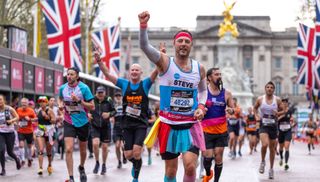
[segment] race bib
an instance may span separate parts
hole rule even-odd
[[[171,93],[170,108],[172,111],[181,112],[188,112],[192,110],[192,106],[194,105],[193,92],[192,90],[172,90]]]
[[[123,115],[123,107],[122,106],[118,106],[114,109],[116,110],[116,113],[115,117],[118,117]]]
[[[42,130],[38,128],[35,134],[36,134],[37,137],[41,137],[44,136],[45,132]]]
[[[126,113],[127,113],[134,116],[140,116],[141,112],[141,109],[139,108],[134,108],[130,106],[127,106],[126,109]]]
[[[267,125],[271,125],[275,124],[275,119],[266,118],[262,118],[262,124]]]
[[[310,133],[314,132],[314,129],[312,128],[308,128],[307,127],[306,132]]]
[[[232,118],[230,119],[229,120],[229,124],[232,125],[236,125],[238,123],[238,119]]]
[[[280,124],[279,129],[282,131],[286,131],[290,129],[291,127],[292,126],[288,123],[283,123],[285,124]]]
[[[23,128],[27,126],[28,126],[28,121],[27,121],[23,119],[23,120],[20,121],[19,124],[20,127]]]
[[[66,111],[70,113],[79,113],[82,109],[82,108],[81,104],[80,104],[76,102],[68,101],[69,102],[65,102],[66,107]]]
[[[248,128],[256,128],[256,124],[250,124],[249,123]]]

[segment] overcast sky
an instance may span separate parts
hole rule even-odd
[[[139,26],[137,15],[141,12],[145,10],[149,11],[151,15],[149,22],[149,27],[170,27],[172,26],[188,28],[196,28],[196,17],[199,15],[220,15],[224,9],[223,0],[103,0],[103,5],[100,10],[99,19],[106,22],[115,22],[120,15],[121,17],[121,27],[137,27]],[[302,0],[238,0],[231,12],[234,15],[264,16],[266,15],[271,17],[271,28],[275,31],[281,31],[288,27],[296,27],[298,23],[294,21],[298,14]],[[231,4],[234,0],[226,0],[227,4]]]

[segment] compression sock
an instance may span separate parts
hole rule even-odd
[[[203,160],[203,165],[206,172],[206,176],[210,176],[212,163],[213,158],[208,158],[204,157]]]
[[[223,165],[223,163],[219,164],[215,164],[214,171],[214,182],[218,182],[222,171]]]

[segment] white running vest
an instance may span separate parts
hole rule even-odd
[[[279,111],[278,110],[278,107],[276,98],[277,98],[274,94],[273,96],[273,100],[271,104],[267,104],[266,99],[266,95],[263,95],[262,102],[260,108],[260,114],[262,125],[265,126],[275,125],[276,123],[276,117],[275,112]]]
[[[200,66],[198,62],[194,60],[190,60],[192,67],[190,71],[186,72],[182,70],[178,67],[174,61],[173,57],[170,57],[168,69],[164,74],[160,75],[159,83],[160,87],[160,120],[165,123],[175,125],[190,123],[195,123],[197,119],[193,118],[194,112],[197,108],[198,104],[197,94],[198,96],[198,85],[201,79],[200,72]]]

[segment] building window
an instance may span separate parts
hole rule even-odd
[[[294,96],[298,96],[299,94],[299,85],[295,83],[293,83],[292,88],[292,95]]]
[[[243,67],[244,65],[244,70],[247,70],[250,69],[248,70],[252,69],[252,59],[248,58],[245,58],[244,60]]]
[[[265,61],[265,56],[264,55],[260,55],[259,57],[259,61]]]
[[[245,45],[243,48],[243,69],[246,70],[251,70],[252,68],[253,52],[253,47],[249,45]]]
[[[280,81],[276,81],[275,84],[275,94],[278,96],[282,95],[281,94],[281,82]]]
[[[277,69],[281,69],[282,65],[282,62],[281,57],[275,57],[274,60],[274,68]]]
[[[214,62],[213,62],[215,66],[218,62],[218,50],[217,46],[214,46],[213,49],[213,54]]]
[[[137,56],[132,56],[132,64],[139,64],[139,57]]]
[[[294,69],[298,69],[298,61],[297,57],[293,56],[292,58],[293,66]]]

